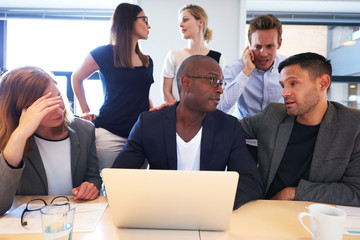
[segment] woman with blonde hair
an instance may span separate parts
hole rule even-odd
[[[96,129],[96,146],[99,159],[100,169],[111,167],[117,155],[125,144],[131,129],[141,112],[150,110],[150,104],[149,93],[150,87],[153,82],[153,63],[150,57],[142,53],[139,47],[138,40],[142,39],[147,40],[150,27],[148,23],[148,18],[140,6],[127,3],[120,3],[114,12],[112,20],[111,35],[110,44],[98,47],[89,53],[80,67],[72,74],[72,83],[75,94],[80,104],[83,114],[83,118],[94,121]],[[100,109],[98,116],[92,114],[85,97],[83,82],[86,79],[99,69],[104,95],[104,102]]]
[[[94,125],[89,122],[78,118],[73,119],[71,113],[66,107],[53,77],[42,69],[35,67],[21,67],[8,72],[2,77],[0,84],[0,193],[0,214],[5,213],[11,206],[15,194],[24,195],[75,195],[75,199],[91,200],[97,198],[101,184],[98,167],[98,160],[96,155]]]
[[[162,77],[163,83],[162,87],[163,99],[166,102],[172,102],[175,100],[179,100],[179,90],[175,78],[177,71],[183,60],[192,55],[206,55],[216,60],[222,68],[225,66],[224,60],[221,53],[211,50],[205,46],[205,42],[208,43],[212,38],[212,31],[208,27],[208,17],[204,9],[197,5],[189,4],[179,10],[179,29],[183,39],[186,39],[188,43],[187,47],[182,49],[170,51],[167,55],[164,62],[162,72]]]

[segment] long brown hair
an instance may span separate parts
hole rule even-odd
[[[41,97],[51,81],[56,83],[53,77],[48,73],[40,68],[27,66],[28,67],[20,67],[6,73],[2,78],[0,82],[0,151],[3,151],[11,135],[19,124],[19,120],[23,109],[28,107],[34,103],[37,99]],[[72,120],[72,115],[69,109],[65,108],[63,124],[53,130],[57,132],[63,132],[68,126]],[[24,155],[26,154],[31,150],[29,142],[28,140],[25,147]]]
[[[120,3],[117,7],[113,14],[110,38],[110,42],[113,46],[114,66],[117,67],[134,68],[131,59],[132,44],[132,40],[134,29],[134,23],[138,14],[143,11],[141,7],[137,5],[126,3]],[[149,57],[142,53],[139,47],[139,42],[136,45],[135,51],[138,55],[144,66],[148,67],[149,63]]]

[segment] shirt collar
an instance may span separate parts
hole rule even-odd
[[[272,73],[274,70],[275,61],[272,66],[266,71],[260,70],[261,69],[256,69],[257,73],[261,74],[267,72],[268,72]]]
[[[264,71],[256,68],[256,72],[260,74],[262,74],[266,72],[274,73],[272,72],[277,69],[274,69],[274,66],[277,65],[277,60],[278,62],[277,56],[274,60],[273,64],[272,65],[268,70]]]

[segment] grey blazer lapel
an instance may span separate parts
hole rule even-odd
[[[68,129],[69,131],[70,142],[71,146],[71,172],[73,181],[73,183],[76,176],[75,175],[75,170],[80,154],[80,144],[79,137],[73,129],[69,127]]]
[[[168,168],[174,170],[178,169],[177,168],[177,159],[176,138],[176,108],[177,104],[173,106],[172,106],[166,114],[163,120],[164,128],[164,135],[166,147],[166,151],[168,164]]]
[[[333,139],[333,137],[336,131],[336,124],[337,120],[336,109],[329,101],[329,105],[327,110],[321,123],[317,137],[315,146],[312,160],[310,169],[309,178],[310,182],[315,177],[323,164],[323,162]]]
[[[31,146],[32,150],[30,152],[30,156],[28,160],[29,162],[37,172],[41,179],[45,187],[47,193],[48,189],[48,185],[47,180],[46,173],[42,160],[38,147],[35,141],[34,136],[31,136],[29,139]]]
[[[271,160],[269,174],[266,188],[266,192],[268,190],[275,176],[282,158],[287,146],[293,127],[295,119],[294,117],[290,116],[288,116],[284,121],[284,122],[279,125],[279,127],[275,142],[273,155]]]

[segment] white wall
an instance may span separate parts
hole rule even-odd
[[[239,37],[239,0],[228,0],[224,1],[212,0],[194,0],[190,1],[180,0],[175,1],[171,0],[166,1],[162,0],[139,0],[138,3],[143,9],[145,13],[149,18],[150,30],[149,39],[141,42],[143,51],[151,56],[154,62],[154,83],[151,89],[150,96],[155,106],[162,104],[161,93],[161,80],[160,76],[163,62],[166,55],[171,49],[180,49],[187,46],[187,42],[181,38],[178,26],[178,12],[180,8],[189,3],[196,4],[204,8],[208,15],[209,20],[208,27],[213,30],[213,39],[209,42],[208,47],[217,51],[221,52],[224,56],[227,63],[234,61],[238,56],[239,49],[238,45]]]

